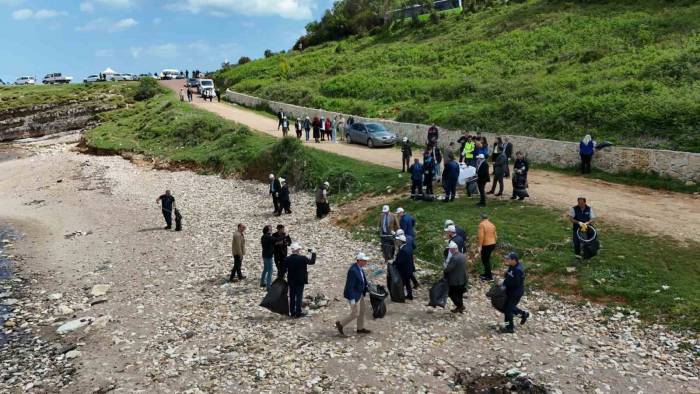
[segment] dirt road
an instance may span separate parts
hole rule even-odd
[[[119,157],[89,157],[68,150],[74,145],[45,145],[32,147],[32,156],[0,162],[0,225],[8,223],[24,234],[21,240],[2,239],[6,254],[13,256],[12,279],[0,278],[0,305],[9,309],[0,339],[0,393],[33,392],[87,393],[92,392],[198,393],[241,392],[296,393],[300,392],[427,393],[463,392],[464,381],[486,384],[512,368],[524,372],[537,383],[551,385],[553,393],[612,393],[635,392],[697,393],[698,369],[690,340],[656,325],[651,326],[622,311],[605,312],[600,305],[571,305],[540,291],[529,292],[521,304],[534,314],[515,336],[499,336],[493,328],[503,318],[487,302],[484,285],[476,282],[467,294],[467,312],[461,316],[425,307],[428,284],[416,291],[416,300],[402,305],[388,301],[386,318],[366,321],[373,334],[359,336],[348,326],[348,339],[338,337],[332,324],[349,309],[342,296],[347,268],[359,249],[368,252],[375,263],[380,247],[355,240],[327,220],[315,220],[312,195],[293,194],[293,214],[274,219],[265,184],[182,172],[157,171],[135,165]],[[294,320],[271,313],[257,306],[265,293],[260,287],[260,230],[264,224],[285,223],[293,239],[318,250],[318,262],[310,268],[306,295],[325,294],[328,306],[310,310],[310,317]],[[233,284],[224,283],[230,269],[231,228],[240,221],[249,225],[244,270],[249,279]],[[172,189],[185,218],[183,233],[162,230],[163,219],[154,199],[167,188]],[[94,321],[89,326],[58,335],[56,328],[77,318]],[[92,295],[95,285],[110,285],[105,295]],[[464,373],[456,381],[456,368]]]
[[[598,180],[573,177],[550,171],[532,170],[529,176],[531,201],[558,209],[563,213],[576,203],[577,196],[584,195],[599,217],[608,223],[654,235],[666,235],[681,241],[691,240],[700,242],[700,196],[660,191],[644,188],[615,184]],[[205,102],[195,94],[194,105],[273,136],[281,137],[281,131],[277,131],[277,121],[244,108],[227,103]],[[316,144],[312,141],[307,146],[369,162],[395,168],[401,168],[400,153],[393,149],[369,149],[363,146],[356,145],[324,143]],[[166,86],[178,91],[182,86],[183,82],[179,80],[162,82]],[[511,191],[510,186],[506,181],[506,195]]]

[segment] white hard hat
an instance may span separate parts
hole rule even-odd
[[[328,181],[325,181],[324,184],[326,187],[329,187],[330,185]]]
[[[359,252],[356,257],[356,260],[363,261],[368,261],[369,259],[363,252]]]
[[[272,179],[270,180],[274,179],[274,174],[270,174],[269,177],[269,179]]]
[[[389,206],[388,205],[384,205],[382,208],[382,212],[385,213],[389,212],[390,210]]]
[[[402,207],[398,207],[400,208],[397,208],[396,212],[397,214],[404,213],[404,209]]]
[[[302,249],[302,246],[297,242],[293,242],[290,246],[291,250],[293,251],[297,251]]]
[[[398,229],[396,232],[395,236],[396,234],[396,236],[405,235],[405,233],[403,229]]]
[[[444,230],[445,232],[449,232],[456,233],[456,227],[453,225],[448,225]]]
[[[398,235],[398,233],[395,237],[395,239],[405,243],[406,241],[406,236],[404,235]]]
[[[454,225],[454,221],[450,219],[446,219],[448,220],[445,220],[444,224],[445,228],[451,225]]]
[[[280,183],[284,183],[287,181],[283,178],[279,178]]]
[[[486,157],[482,154],[479,154],[475,157],[478,159],[483,159]]]
[[[448,249],[457,249],[458,247],[458,246],[454,241],[450,241],[448,245]]]
[[[408,140],[408,138],[407,137],[403,137],[402,141],[403,139],[403,142],[407,142]]]

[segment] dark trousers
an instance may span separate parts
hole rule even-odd
[[[509,163],[506,163],[505,170],[505,178],[509,178],[510,176],[510,168]],[[508,157],[509,161],[510,161],[510,156],[509,159]]]
[[[414,288],[419,286],[419,283],[415,275],[415,273],[411,273],[410,278],[410,279],[412,283]]]
[[[279,274],[280,270],[280,266],[282,262],[282,261],[287,257],[281,254],[275,253],[274,256],[274,262],[276,269]]]
[[[327,216],[330,211],[330,208],[328,203],[317,202],[316,205],[316,217],[320,219],[326,216]]]
[[[301,139],[302,135],[302,133],[301,129],[297,130],[296,131],[296,135],[298,139]]]
[[[482,246],[481,251],[481,257],[482,263],[484,270],[484,276],[490,279],[492,278],[491,266],[490,259],[492,252],[495,250],[496,244],[490,245]]]
[[[405,290],[406,298],[409,299],[413,299],[412,286],[412,282],[411,280],[412,274],[401,273],[402,282],[403,282]]]
[[[310,131],[309,129],[305,129],[305,140],[308,141],[309,141],[310,137]]]
[[[381,248],[384,260],[389,261],[394,258],[395,248],[395,242],[393,236],[389,235],[381,236]]]
[[[504,179],[503,174],[499,175],[495,174],[493,176],[492,187],[490,191],[492,193],[494,193],[496,186],[497,182],[499,186],[499,190],[497,194],[502,194],[504,187]]]
[[[591,168],[592,154],[590,155],[584,154],[580,154],[581,160],[581,172],[582,174],[591,173]]]
[[[448,200],[454,200],[454,199],[456,195],[457,182],[456,181],[452,181],[446,180],[444,184],[443,185],[446,194],[445,199]]]
[[[579,238],[577,234],[577,228],[573,228],[572,231],[572,238],[574,249],[575,254],[580,256],[581,254],[581,250],[582,242]],[[586,235],[587,237],[591,237],[593,232],[589,231]]]
[[[517,307],[517,306],[522,296],[522,292],[521,294],[507,295],[505,308],[504,313],[504,320],[507,324],[508,327],[513,328],[514,324],[513,323],[513,319],[514,315],[522,316],[525,312]]]
[[[423,184],[424,187],[425,185],[425,192],[428,196],[433,194],[433,181],[434,173],[430,172],[429,172],[424,175]]]
[[[402,158],[402,172],[406,172],[410,166],[410,156],[403,155]]]
[[[279,130],[281,126],[282,128],[283,120],[278,118],[278,130]]]
[[[486,197],[485,186],[487,182],[479,181],[477,183],[478,189],[480,196],[480,204],[485,205],[486,203]]]
[[[281,200],[279,203],[279,212],[281,213],[282,209],[283,211],[284,209],[285,213],[290,214],[292,213],[291,208],[291,202],[288,198],[287,200]]]
[[[166,224],[168,229],[170,229],[172,225],[172,212],[168,210],[162,209],[162,212],[165,219]]]
[[[462,285],[463,286],[449,286],[448,295],[457,308],[462,309],[464,308],[463,298],[463,294],[464,294],[466,290],[466,286]]]
[[[289,294],[290,314],[292,317],[296,317],[301,316],[302,312],[302,302],[303,298],[304,284],[289,284]]]
[[[411,195],[420,194],[422,190],[422,184],[421,180],[413,180],[412,178],[411,189]]]
[[[272,195],[274,209],[274,213],[281,213],[282,208],[281,207],[279,199],[279,197],[276,197],[274,193]]]
[[[240,255],[234,255],[234,265],[231,272],[230,277],[230,282],[231,280],[232,282],[237,275],[239,279],[243,279],[243,276],[241,268],[242,268],[242,256]]]

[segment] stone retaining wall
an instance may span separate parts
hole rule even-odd
[[[655,173],[686,181],[700,182],[700,153],[696,153],[613,146],[597,151],[592,163],[594,167],[609,172],[624,172],[632,170]],[[522,150],[532,162],[550,164],[561,167],[575,166],[581,162],[578,153],[578,142],[562,141],[536,138],[518,135],[501,134],[502,138],[507,136],[514,145],[515,150]],[[281,110],[294,116],[334,116],[341,113],[303,107],[264,99],[228,90],[225,97],[231,102],[249,107],[267,106],[275,112]],[[370,121],[380,123],[401,137],[407,137],[412,141],[425,141],[428,125],[398,122],[381,119],[368,118],[352,115],[356,121]],[[439,140],[443,143],[457,140],[463,132],[440,128]],[[492,133],[483,133],[491,145],[496,135]],[[341,114],[347,119],[349,115]]]

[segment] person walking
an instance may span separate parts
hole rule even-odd
[[[581,250],[581,241],[578,236],[577,232],[580,230],[588,236],[591,237],[592,231],[587,227],[592,224],[593,224],[597,217],[592,207],[588,206],[586,197],[580,195],[577,199],[577,204],[570,209],[568,213],[569,220],[572,222],[572,240],[574,248],[575,257],[580,260],[582,259]]]
[[[506,156],[503,152],[493,153],[494,158],[493,161],[493,180],[491,184],[491,190],[486,194],[494,194],[495,188],[498,183],[499,189],[498,193],[494,196],[501,196],[503,192],[504,184],[505,169],[508,164]]]
[[[417,198],[422,191],[423,167],[418,158],[415,158],[413,163],[408,169],[411,175],[411,198]]]
[[[289,121],[286,116],[283,116],[282,123],[282,127],[283,137],[287,137],[288,135],[289,130],[290,126],[289,125]]]
[[[160,196],[156,199],[156,204],[160,203],[162,212],[166,223],[165,229],[172,229],[172,217],[174,212],[176,208],[175,199],[172,195],[170,190],[166,190],[164,194]]]
[[[439,130],[436,124],[432,122],[432,124],[429,128],[427,134],[427,143],[428,145],[437,144],[438,138]]]
[[[244,280],[246,277],[242,273],[242,264],[243,258],[245,254],[245,238],[244,233],[246,229],[246,225],[239,223],[236,230],[233,235],[232,240],[232,252],[234,263],[233,267],[230,274],[229,281],[233,283],[236,279],[236,275],[238,280]]]
[[[302,122],[300,118],[296,118],[295,123],[295,131],[297,139],[300,140],[302,136]]]
[[[453,313],[463,313],[465,309],[463,301],[463,296],[466,291],[467,280],[468,282],[466,267],[466,258],[464,254],[459,251],[458,245],[454,242],[448,243],[448,254],[445,260],[443,269],[444,275],[447,280],[449,288],[448,295],[456,307],[450,311]]]
[[[506,166],[505,178],[509,178],[510,176],[510,168],[509,164],[513,157],[513,145],[510,141],[508,137],[504,137],[504,152],[508,161],[508,163]]]
[[[424,194],[429,196],[433,196],[433,181],[435,170],[435,163],[434,158],[430,149],[428,149],[424,152],[423,159],[423,173],[424,171],[423,182]]]
[[[504,144],[502,138],[503,137],[498,136],[495,140],[493,145],[492,152],[492,161],[495,162],[497,155],[504,152]]]
[[[462,156],[463,156],[465,161],[469,166],[476,167],[475,154],[475,142],[471,136],[467,135],[462,152]]]
[[[595,144],[590,135],[586,134],[580,142],[579,147],[579,152],[581,160],[581,174],[591,173],[591,164],[595,149]]]
[[[310,138],[311,122],[308,116],[305,116],[305,118],[303,124],[303,128],[305,131],[305,140],[308,142]]]
[[[279,178],[280,185],[279,198],[279,211],[280,215],[283,209],[286,214],[292,214],[291,208],[290,191],[285,179],[283,178]]]
[[[187,91],[187,96],[188,102],[190,102],[191,103],[193,99],[193,94],[191,90],[189,88]]]
[[[440,149],[437,145],[437,143],[433,143],[429,148],[431,152],[432,156],[434,160],[434,180],[440,183],[441,181],[441,172],[442,154]]]
[[[180,101],[183,102],[184,102],[185,95],[184,90],[184,88],[181,88],[179,92]]]
[[[331,123],[331,140],[333,143],[337,143],[337,133],[338,121],[338,117],[339,116],[335,115]]]
[[[335,326],[341,336],[345,338],[344,328],[352,322],[352,320],[357,320],[357,328],[356,332],[359,334],[368,334],[372,331],[364,328],[364,319],[366,306],[365,299],[367,291],[367,282],[363,267],[365,267],[369,259],[364,253],[360,252],[356,257],[356,262],[349,267],[343,294],[344,298],[348,300],[350,307],[350,314],[346,317],[335,322]]]
[[[415,232],[414,228],[416,224],[415,220],[410,214],[406,213],[402,207],[398,207],[396,211],[396,215],[398,216],[399,227],[404,233],[408,237],[415,238]]]
[[[458,247],[459,252],[465,253],[466,247],[465,238],[458,234],[456,228],[457,227],[453,224],[447,226],[444,230],[446,234],[448,239],[448,243],[455,243]],[[448,248],[445,248],[442,255],[447,256],[448,252]]]
[[[448,228],[450,226],[454,226],[456,234],[463,240],[464,244],[462,245],[457,244],[460,246],[460,251],[466,251],[466,248],[468,244],[468,237],[467,233],[464,228],[463,228],[455,223],[454,221],[450,219],[446,219],[444,223],[444,228]]]
[[[326,135],[326,140],[331,141],[332,123],[330,117],[328,117],[325,119],[324,128]]]
[[[319,124],[320,130],[319,129],[321,141],[325,141],[326,130],[325,125],[325,116],[323,115],[322,114],[319,120]]]
[[[263,269],[260,280],[260,287],[264,287],[269,288],[272,281],[274,250],[275,240],[272,236],[272,229],[270,225],[266,225],[263,229],[263,234],[261,238],[261,244],[263,265]]]
[[[221,92],[218,88],[217,90],[216,88],[215,93],[217,100],[217,102],[220,102]]]
[[[338,126],[339,140],[344,142],[345,138],[345,133],[346,121],[343,115],[340,115],[340,117],[338,122]]]
[[[527,177],[529,169],[529,164],[522,152],[518,151],[516,154],[516,159],[514,163],[513,170],[514,174],[512,178],[512,183],[513,191],[511,199],[515,199],[524,200],[525,197],[529,197],[527,190]]]
[[[480,215],[481,220],[478,226],[477,233],[477,244],[481,259],[484,271],[484,274],[480,275],[480,279],[486,281],[493,280],[490,258],[493,251],[495,250],[497,241],[497,234],[495,225],[488,219],[488,216],[485,212]]]
[[[290,316],[293,318],[299,318],[306,315],[302,309],[303,294],[305,285],[308,284],[308,271],[307,267],[316,263],[316,253],[311,249],[308,250],[309,254],[308,256],[301,255],[302,248],[299,243],[292,243],[290,247],[292,254],[284,259],[281,265],[279,276],[283,277],[287,274],[287,280],[289,287],[289,294]]]
[[[402,234],[395,237],[398,244],[398,250],[395,259],[393,263],[399,272],[400,273],[405,290],[405,298],[409,300],[413,300],[413,295],[411,286],[414,267],[413,258],[413,249],[412,245],[408,244],[406,236]]]
[[[412,150],[411,145],[407,137],[403,137],[401,146],[402,158],[402,172],[406,172],[410,166],[410,159],[412,155]]]
[[[394,237],[397,229],[399,228],[398,223],[395,216],[391,213],[388,205],[383,205],[382,212],[380,217],[379,226],[380,240],[382,253],[385,263],[387,263],[393,259],[395,251]]]
[[[288,253],[288,247],[292,244],[292,240],[290,236],[285,232],[285,226],[281,224],[276,226],[276,232],[272,234],[274,241],[273,256],[275,267],[279,274],[281,262],[287,257]]]
[[[460,171],[460,167],[456,160],[452,157],[447,160],[445,165],[443,187],[445,191],[445,198],[442,202],[449,202],[454,201],[456,196],[456,192]]]
[[[482,206],[486,206],[486,197],[485,186],[490,180],[489,171],[489,167],[488,163],[483,154],[479,154],[477,157],[476,169],[477,175],[477,185],[480,196],[480,201],[476,204]]]
[[[277,112],[278,122],[278,130],[277,128],[278,132],[282,126],[282,123],[285,116],[285,114],[281,109]]]
[[[274,215],[279,217],[282,209],[279,200],[279,198],[281,187],[280,181],[276,178],[274,174],[269,174],[269,193],[272,197],[274,210]]]
[[[525,275],[523,266],[519,259],[518,254],[511,252],[504,256],[503,262],[508,267],[504,274],[504,279],[503,283],[506,291],[506,302],[504,312],[504,318],[506,325],[499,330],[503,333],[514,333],[514,328],[513,317],[517,315],[521,317],[520,324],[525,324],[530,315],[529,312],[518,308],[518,304],[524,294],[524,287]]]
[[[316,218],[321,219],[328,215],[330,211],[330,208],[328,200],[328,190],[330,186],[329,182],[326,181],[318,188],[315,195],[316,209]]]
[[[321,136],[321,123],[320,119],[316,116],[315,116],[312,123],[313,131],[313,136],[315,143],[319,143],[319,139]]]

